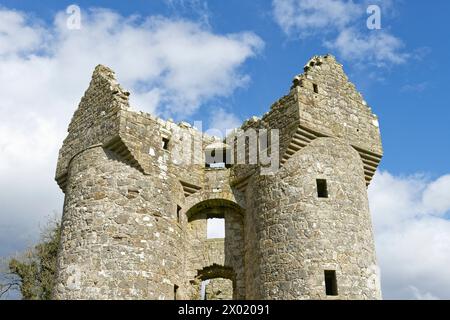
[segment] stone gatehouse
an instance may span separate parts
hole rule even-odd
[[[96,67],[90,84],[73,116],[59,156],[55,178],[65,195],[55,299],[200,299],[203,283],[209,279],[209,284],[203,290],[208,299],[381,299],[367,193],[367,188],[383,154],[377,118],[344,73],[342,66],[330,55],[313,57],[304,68],[304,73],[295,77],[287,95],[275,102],[261,118],[254,117],[242,124],[241,130],[277,130],[277,148],[267,147],[272,152],[276,151],[276,171],[262,175],[263,164],[259,163],[230,163],[226,155],[223,166],[208,160],[219,154],[236,154],[236,146],[201,132],[185,122],[165,121],[146,113],[131,111],[129,104],[129,93],[117,83],[113,71],[101,65]],[[210,218],[224,218],[225,238],[210,239],[206,236],[207,224]]]

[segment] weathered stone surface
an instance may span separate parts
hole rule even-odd
[[[208,281],[210,282],[205,286],[205,300],[231,300],[233,296],[233,284],[231,280],[222,278],[215,278]]]
[[[371,223],[366,190],[382,156],[378,121],[334,58],[328,55],[312,58],[305,67],[305,73],[295,77],[289,94],[277,101],[263,117],[247,120],[240,129],[280,129],[279,170],[267,175],[261,174],[260,164],[238,164],[221,168],[205,168],[205,153],[211,145],[224,145],[216,138],[207,136],[186,123],[177,124],[159,119],[145,113],[130,111],[128,101],[129,93],[120,87],[110,69],[99,65],[95,70],[90,85],[71,121],[68,134],[60,151],[56,179],[65,194],[62,236],[58,262],[56,299],[199,299],[201,282],[210,279],[207,295],[222,299],[381,299],[378,279]],[[206,221],[212,217],[223,217],[225,221],[225,239],[206,239]],[[337,296],[326,294],[325,269],[336,273]],[[318,198],[317,179],[326,180],[328,198]]]

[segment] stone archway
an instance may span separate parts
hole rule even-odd
[[[187,259],[186,260],[186,274],[191,284],[190,296],[194,299],[198,298],[201,281],[205,280],[218,278],[229,279],[233,281],[233,299],[245,299],[244,251],[244,220],[243,218],[244,210],[234,202],[224,199],[215,198],[202,201],[190,207],[186,213],[188,220],[188,224],[186,230],[187,239],[186,246]],[[212,218],[219,217],[224,219],[225,229],[225,238],[218,238],[208,239],[206,234],[208,218]],[[224,284],[216,284],[220,287]]]
[[[184,210],[183,210],[188,218],[195,213],[203,210],[209,208],[218,208],[227,207],[235,209],[235,211],[244,216],[245,210],[244,201],[237,196],[230,190],[223,190],[220,192],[215,192],[212,190],[200,190],[185,199],[184,206]]]
[[[236,288],[236,274],[232,268],[215,264],[204,268],[198,271],[198,277],[199,282],[206,285],[201,288],[204,300],[229,300],[233,299]]]

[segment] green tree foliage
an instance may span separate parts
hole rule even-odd
[[[9,262],[9,269],[11,273],[19,278],[20,282],[19,286],[23,299],[32,300],[47,300],[51,299],[52,293],[55,283],[56,262],[61,233],[61,226],[59,221],[53,221],[47,226],[42,234],[40,242],[33,248],[28,250],[20,258],[12,258]]]

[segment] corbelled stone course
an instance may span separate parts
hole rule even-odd
[[[268,112],[260,118],[254,117],[244,122],[240,129],[223,140],[205,134],[184,122],[165,121],[146,113],[131,111],[128,100],[129,92],[121,88],[111,70],[101,65],[94,70],[91,82],[70,123],[67,136],[60,151],[55,178],[65,194],[61,243],[58,257],[57,286],[54,295],[56,299],[201,299],[201,281],[210,280],[205,292],[207,299],[381,299],[367,193],[367,188],[383,154],[377,118],[346,76],[341,65],[330,55],[313,57],[304,68],[304,73],[296,76],[288,94],[273,104]],[[249,129],[277,129],[279,133],[278,165],[275,172],[263,174],[261,163],[227,164],[217,168],[205,164],[212,152],[231,152],[236,156],[236,145],[227,143]],[[208,239],[206,230],[208,218],[223,218],[225,222],[225,239]],[[336,278],[325,278],[326,271]],[[324,182],[326,190],[319,190]]]

